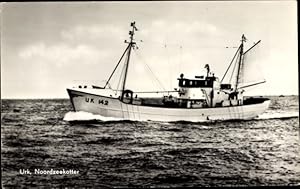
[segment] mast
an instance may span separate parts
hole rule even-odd
[[[242,41],[240,48],[240,53],[238,66],[237,75],[236,81],[235,92],[236,92],[238,88],[237,87],[239,83],[241,68],[242,61],[243,59],[242,60],[243,52],[243,43],[246,42],[246,37],[244,35],[243,33],[242,38],[241,43]]]
[[[132,27],[132,29],[130,32],[129,30],[130,40],[131,41],[127,42],[127,40],[125,40],[125,44],[126,43],[129,43],[128,47],[126,63],[125,71],[123,81],[122,87],[122,91],[121,100],[123,100],[123,94],[125,89],[127,76],[129,64],[130,59],[131,49],[134,48],[136,43],[132,40],[134,40],[133,36],[134,36],[135,31],[139,31],[138,30],[135,25],[135,22],[132,22],[130,26]]]

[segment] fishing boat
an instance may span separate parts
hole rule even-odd
[[[125,40],[128,45],[122,55],[107,81],[102,87],[94,85],[88,87],[81,85],[67,89],[73,109],[77,112],[82,111],[106,117],[118,118],[126,120],[134,120],[143,121],[147,120],[160,121],[194,121],[198,122],[216,120],[247,120],[255,118],[266,110],[271,102],[268,98],[260,97],[244,97],[243,94],[246,88],[252,86],[260,84],[265,82],[265,80],[245,85],[241,85],[245,66],[247,63],[247,57],[254,48],[259,45],[261,41],[256,42],[249,50],[244,51],[245,36],[243,35],[239,46],[222,79],[221,80],[212,73],[208,64],[205,65],[206,74],[192,77],[186,77],[183,73],[177,78],[179,86],[172,91],[156,91],[155,94],[162,94],[158,97],[148,98],[139,96],[143,91],[134,92],[126,87],[128,70],[130,63],[130,58],[132,50],[136,48],[136,41],[134,36],[138,29],[133,21],[129,33],[129,41]],[[123,71],[120,77],[121,85],[120,90],[110,88],[110,81],[116,70],[119,66],[123,59],[124,63]],[[231,77],[235,78],[234,83],[228,83],[224,82],[224,78],[228,73],[230,69],[233,70]],[[170,95],[165,96],[166,92]],[[143,93],[152,93],[146,91]]]

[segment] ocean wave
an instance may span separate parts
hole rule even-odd
[[[270,112],[266,112],[260,115],[256,119],[260,120],[269,119],[281,119],[294,118],[299,117],[299,112],[280,112],[268,111]]]

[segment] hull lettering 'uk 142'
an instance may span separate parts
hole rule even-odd
[[[94,100],[94,98],[87,98],[86,96],[85,101],[88,103],[95,103],[95,102],[99,104],[108,105],[108,101],[107,100],[99,99]]]

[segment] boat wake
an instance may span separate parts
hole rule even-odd
[[[268,113],[268,111],[258,116],[257,120],[274,119],[282,119],[295,118],[299,117],[299,112],[287,112],[269,111]]]
[[[106,117],[99,115],[97,115],[90,113],[82,111],[78,111],[80,112],[70,112],[66,113],[63,119],[64,121],[73,122],[78,122],[85,121],[83,122],[94,121],[108,122],[115,121],[125,121],[125,119],[121,118]]]
[[[78,112],[70,112],[66,113],[63,119],[64,121],[73,122],[120,122],[127,121],[138,121],[136,120],[131,120],[120,118],[109,117],[105,117],[100,115],[96,115],[91,113],[80,111]],[[255,118],[255,120],[259,120],[276,119],[284,119],[295,118],[299,117],[299,112],[281,112],[275,111],[277,112],[271,111],[261,114],[258,118]],[[179,122],[174,122],[177,123],[190,123],[190,121],[177,121]]]

